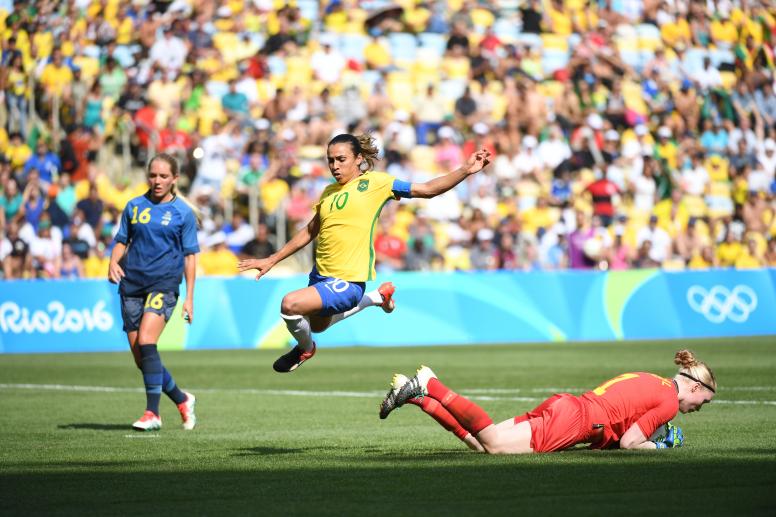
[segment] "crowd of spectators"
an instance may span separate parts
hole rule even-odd
[[[761,267],[776,265],[776,103],[774,65],[776,6],[767,0],[404,0],[399,2],[340,0],[262,0],[217,2],[213,0],[85,0],[18,2],[0,0],[0,256],[3,278],[105,278],[113,234],[126,201],[146,191],[141,169],[153,153],[168,152],[182,162],[181,189],[202,211],[200,274],[234,275],[239,256],[268,256],[310,218],[318,195],[331,180],[324,159],[326,141],[339,132],[373,133],[383,151],[379,168],[404,180],[421,182],[457,167],[474,149],[485,146],[495,155],[491,166],[442,197],[387,204],[375,230],[378,270],[491,270]]]

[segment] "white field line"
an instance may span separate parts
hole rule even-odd
[[[344,391],[279,390],[275,389],[226,388],[188,388],[193,392],[199,393],[228,394],[245,394],[279,396],[323,397],[370,398],[381,397],[385,396],[385,391],[366,391],[362,392]],[[71,392],[131,393],[144,393],[144,388],[50,384],[18,384],[0,383],[0,390],[16,390],[21,389]],[[498,389],[463,389],[459,392],[468,396],[473,400],[534,402],[544,400],[544,397],[508,396],[500,396],[489,395],[485,393],[504,394],[527,392],[536,392],[540,390]],[[735,400],[715,399],[713,404],[760,405],[776,406],[776,400]],[[564,388],[541,388],[542,392],[549,390],[553,393],[564,392],[582,392],[583,390]],[[762,387],[764,391],[771,388]]]

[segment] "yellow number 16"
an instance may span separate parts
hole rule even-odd
[[[142,224],[147,224],[151,220],[150,207],[143,209],[138,216],[138,208],[136,205],[133,209],[133,213],[131,223],[134,224],[138,222]]]
[[[145,307],[150,307],[158,310],[163,307],[164,299],[164,293],[149,293],[146,300]]]
[[[603,395],[610,386],[619,382],[630,379],[639,377],[639,374],[627,373],[618,376],[606,382],[593,390],[593,393],[599,396]]]

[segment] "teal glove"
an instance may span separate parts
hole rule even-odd
[[[681,428],[669,422],[667,425],[667,432],[665,437],[661,440],[655,442],[657,449],[661,449],[682,447],[684,441],[683,432]]]

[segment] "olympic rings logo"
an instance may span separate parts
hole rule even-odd
[[[694,285],[687,290],[687,302],[692,309],[701,314],[710,322],[720,324],[727,319],[737,323],[744,323],[757,308],[758,298],[753,289],[746,285],[736,285],[732,291],[721,285],[716,285],[709,290],[699,285]]]

